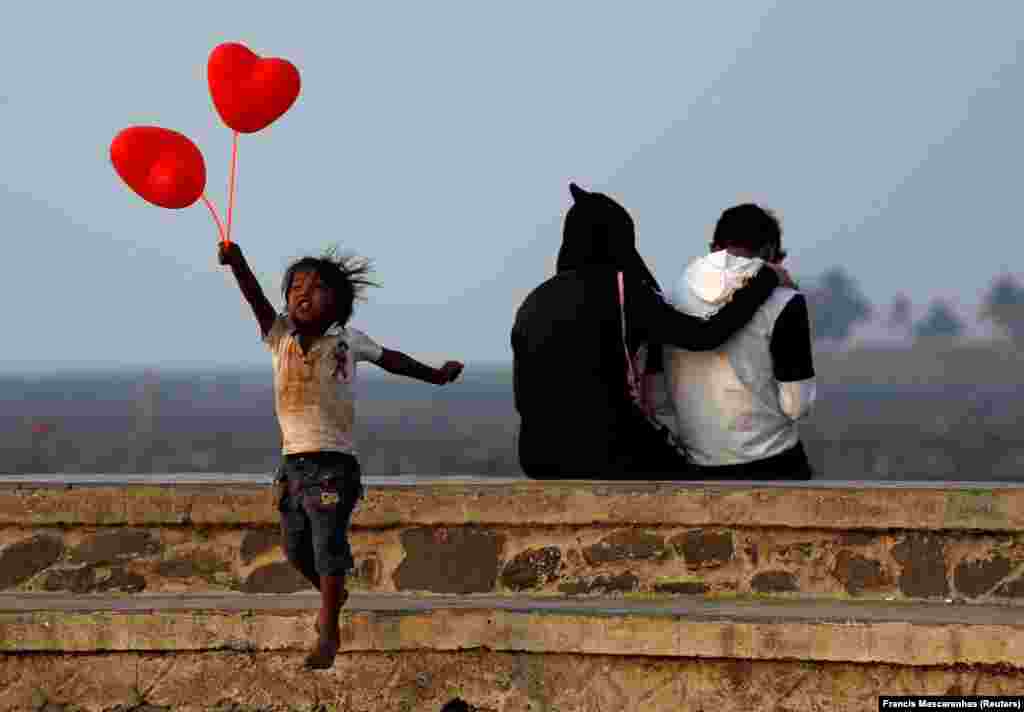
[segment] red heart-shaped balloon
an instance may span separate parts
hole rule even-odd
[[[204,159],[199,149],[189,138],[178,132],[158,127],[141,126],[124,129],[113,140],[110,150],[111,161],[122,180],[145,200],[161,207],[178,209],[191,206],[205,191],[206,172]]]
[[[261,58],[240,43],[223,43],[211,52],[208,63],[208,82],[212,99],[216,109],[226,125],[241,133],[253,133],[266,127],[286,112],[297,99],[301,84],[298,70],[291,62],[278,58]]]

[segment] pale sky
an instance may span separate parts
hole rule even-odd
[[[899,2],[594,3],[205,3],[19,3],[6,6],[0,33],[0,218],[4,227],[3,286],[8,313],[2,370],[80,366],[270,366],[256,323],[229,273],[216,264],[216,228],[202,202],[181,211],[145,203],[121,182],[109,162],[109,142],[128,125],[158,125],[187,134],[205,154],[208,196],[225,213],[232,136],[214,111],[206,84],[206,60],[214,46],[231,40],[296,63],[304,86],[295,106],[268,129],[241,137],[233,234],[277,307],[281,274],[290,259],[335,244],[374,259],[383,288],[372,290],[350,322],[384,345],[434,363],[450,358],[473,363],[511,361],[508,331],[522,297],[553,272],[570,179],[618,198],[637,220],[640,250],[663,285],[670,285],[688,259],[702,252],[719,212],[740,200],[755,199],[782,214],[791,270],[805,277],[844,264],[879,307],[904,289],[922,314],[931,297],[954,298],[969,314],[994,276],[1005,269],[1024,276],[1024,235],[1019,214],[1024,158],[1024,2],[937,3]]]

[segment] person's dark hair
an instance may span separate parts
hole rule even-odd
[[[282,280],[282,293],[286,311],[288,302],[288,293],[295,274],[299,272],[316,272],[324,283],[334,291],[336,308],[335,322],[341,326],[345,326],[353,313],[353,307],[355,299],[363,299],[362,294],[366,286],[380,286],[367,278],[373,271],[369,260],[345,254],[339,256],[336,246],[331,246],[319,257],[306,256],[298,259],[289,265]]]
[[[782,232],[780,224],[774,213],[755,204],[747,203],[729,208],[723,212],[715,228],[713,239],[713,248],[720,249],[735,247],[761,252],[767,248],[776,252],[781,251],[781,240]]]

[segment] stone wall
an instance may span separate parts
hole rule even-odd
[[[811,598],[1021,604],[1024,600],[1024,500],[1019,489],[783,487],[672,485],[429,483],[414,487],[372,485],[353,520],[350,538],[357,562],[350,588],[361,591],[455,594],[504,593],[526,596],[592,595]],[[266,487],[20,487],[0,488],[0,591],[102,593],[234,591],[252,593],[291,593],[309,587],[281,556],[275,513]]]
[[[815,483],[791,485],[486,481],[444,481],[404,484],[370,478],[350,533],[357,562],[342,623],[343,649],[333,669],[312,675],[298,667],[311,636],[317,598],[282,558],[269,488],[260,486],[0,486],[0,710],[51,712],[309,712],[390,710],[434,712],[457,696],[488,712],[630,710],[876,710],[878,694],[1024,695],[1024,488]]]

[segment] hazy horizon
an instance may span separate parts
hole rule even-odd
[[[156,478],[167,473],[271,473],[279,462],[281,443],[269,368],[249,371],[220,372],[130,371],[0,376],[0,445],[4,452],[0,476],[39,473],[96,473],[114,479],[125,473],[148,473]],[[1021,404],[1020,352],[962,349],[955,352],[883,355],[860,352],[822,356],[818,399],[811,417],[801,424],[801,436],[820,480],[1022,481],[1024,450],[1020,437]],[[360,368],[355,435],[364,472],[370,476],[458,474],[521,476],[515,444],[520,420],[515,410],[510,371],[471,369],[456,383],[443,388]]]

